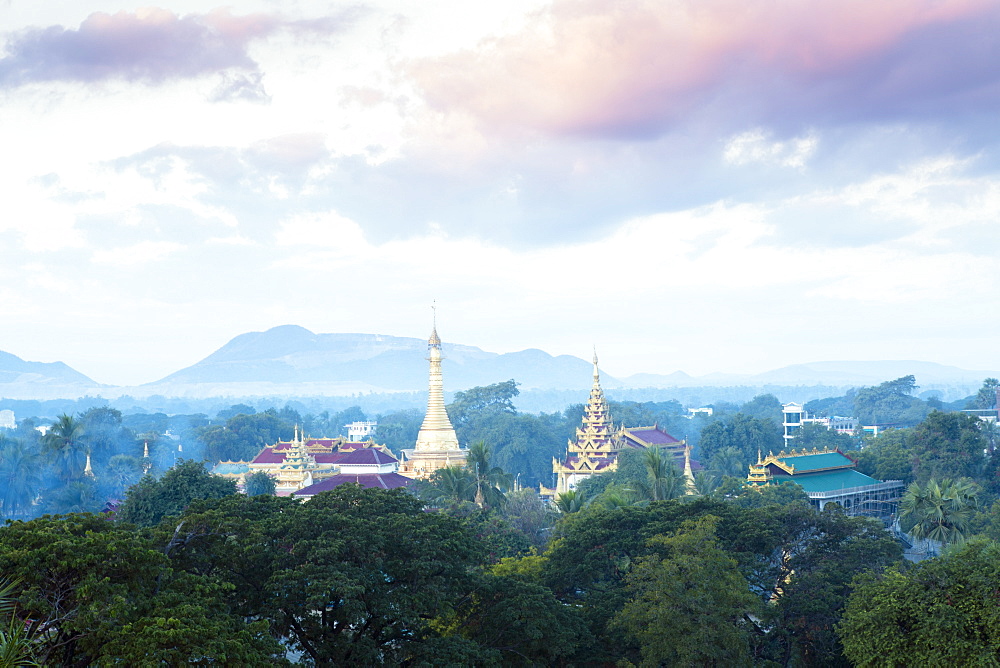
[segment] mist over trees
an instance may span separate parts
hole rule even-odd
[[[873,415],[924,417],[874,435],[841,435],[809,424],[798,433],[796,447],[840,447],[872,476],[909,482],[899,521],[914,539],[934,541],[941,555],[915,567],[901,560],[901,545],[875,520],[849,517],[833,504],[817,513],[797,484],[747,490],[746,467],[761,452],[782,449],[780,401],[771,394],[713,404],[713,414],[687,418],[679,402],[609,402],[616,425],[660,427],[693,443],[703,466],[691,495],[676,463],[657,451],[624,451],[616,471],[591,478],[550,507],[530,488],[551,482],[551,457],[561,457],[580,423],[582,403],[548,415],[518,412],[516,381],[507,381],[458,393],[448,408],[463,444],[472,444],[472,469],[443,469],[413,493],[342,486],[305,503],[276,497],[263,479],[238,495],[232,482],[211,475],[201,458],[246,458],[300,428],[314,436],[328,436],[353,420],[379,420],[375,441],[411,448],[423,414],[415,409],[369,415],[358,406],[310,414],[295,406],[226,405],[213,415],[123,414],[104,405],[60,416],[44,437],[28,419],[0,436],[0,509],[21,521],[0,528],[0,573],[17,579],[12,605],[0,607],[26,628],[25,646],[37,662],[59,664],[214,661],[244,664],[404,663],[410,665],[579,665],[583,664],[870,665],[871,657],[943,661],[933,644],[946,628],[961,628],[948,660],[961,666],[990,655],[997,629],[979,573],[990,575],[1000,533],[1000,490],[995,429],[980,420],[913,397],[914,379],[903,378],[825,401],[827,406],[868,406]],[[114,516],[81,513],[101,509],[108,498],[122,499]],[[990,378],[970,403],[989,399]],[[75,514],[30,520],[43,511]],[[84,474],[87,453],[95,476]]]

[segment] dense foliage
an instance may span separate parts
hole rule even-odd
[[[531,415],[516,411],[517,383],[511,381],[458,393],[449,408],[463,444],[472,444],[469,468],[442,469],[412,492],[365,490],[347,484],[304,503],[273,496],[273,481],[261,474],[247,481],[245,496],[198,461],[181,460],[173,437],[150,432],[181,427],[175,418],[128,416],[102,407],[58,418],[43,438],[29,421],[0,437],[0,509],[17,520],[0,529],[0,645],[45,665],[486,665],[754,665],[787,666],[992,664],[998,659],[996,596],[1000,507],[995,431],[974,416],[939,410],[913,396],[914,380],[906,376],[826,403],[910,418],[872,438],[803,427],[798,444],[848,450],[864,473],[909,484],[899,515],[900,527],[943,554],[914,567],[901,560],[902,546],[878,521],[848,517],[835,505],[817,513],[796,484],[747,490],[740,481],[757,453],[782,448],[779,401],[765,394],[743,404],[716,404],[714,415],[683,419],[679,403],[610,403],[616,424],[659,425],[676,436],[691,438],[704,465],[692,489],[671,458],[656,450],[622,452],[616,471],[593,477],[549,506],[531,488],[551,481],[551,457],[561,456],[580,421],[581,405],[553,414]],[[193,415],[185,428],[205,446],[195,457],[240,458],[270,441],[289,438],[297,424],[323,430],[368,417],[358,409],[304,416],[291,407],[257,411],[237,404],[211,418]],[[419,411],[379,415],[379,430],[395,448],[411,445],[421,420]],[[123,499],[115,515],[89,515],[111,498]],[[996,386],[987,380],[976,404],[987,403]],[[74,514],[29,519],[47,510]],[[95,478],[83,473],[89,453]]]

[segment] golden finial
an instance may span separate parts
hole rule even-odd
[[[436,300],[433,300],[431,308],[432,308],[433,318],[433,326],[432,333],[429,340],[429,345],[434,346],[441,346],[441,341],[436,331]]]

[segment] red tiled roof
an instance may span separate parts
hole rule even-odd
[[[339,474],[299,490],[293,494],[297,497],[309,497],[324,491],[329,491],[341,485],[353,483],[358,484],[365,488],[393,489],[407,486],[414,481],[397,473],[385,473],[383,474]]]
[[[369,444],[366,442],[357,442],[345,441],[340,445],[339,449],[342,451],[347,451],[356,450],[369,447]]]
[[[338,463],[348,465],[381,465],[394,463],[398,461],[396,458],[375,448],[363,448],[346,453]]]
[[[275,452],[273,447],[265,447],[252,461],[252,463],[261,464],[268,464],[281,463],[285,461],[287,453],[283,452]]]
[[[667,433],[655,427],[648,428],[626,429],[627,434],[648,444],[659,445],[665,445],[679,443],[680,441]]]
[[[333,452],[327,453],[322,452],[318,453],[313,453],[312,456],[317,464],[323,463],[324,464],[335,464],[342,460],[347,453],[339,452]]]

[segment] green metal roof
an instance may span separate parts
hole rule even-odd
[[[806,492],[827,492],[847,488],[878,484],[883,481],[878,480],[852,469],[845,469],[827,472],[813,473],[791,476],[775,476],[771,481],[776,482],[793,482],[802,486]]]
[[[779,457],[778,460],[787,465],[793,465],[796,477],[802,473],[813,470],[831,469],[836,467],[853,466],[853,462],[846,456],[838,452]]]

